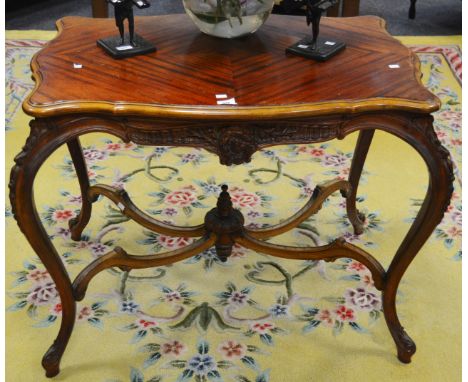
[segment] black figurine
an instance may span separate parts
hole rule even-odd
[[[303,39],[285,50],[287,52],[314,59],[320,61],[325,61],[346,47],[344,43],[325,39],[319,39],[321,14],[338,3],[338,0],[305,0],[301,1],[291,0],[285,0],[286,7],[296,7],[300,6],[305,7],[307,25],[312,25],[312,40],[308,37]]]
[[[312,48],[314,51],[317,47],[317,41],[319,34],[319,26],[321,17],[323,12],[337,3],[337,0],[306,0],[306,15],[307,25],[312,24]]]
[[[115,58],[122,58],[154,52],[157,49],[150,43],[134,33],[134,21],[133,6],[136,5],[139,9],[148,8],[151,4],[146,0],[105,0],[114,6],[115,19],[116,25],[119,29],[120,39],[117,37],[111,37],[104,39],[97,40],[98,45],[102,47],[105,51]],[[129,44],[125,45],[125,29],[124,24],[125,20],[128,20],[129,38]]]
[[[124,45],[125,40],[124,29],[125,31],[124,24],[125,19],[128,19],[128,24],[130,41],[129,41],[132,46],[136,46],[134,39],[134,25],[133,4],[134,4],[133,0],[107,0],[107,2],[111,3],[114,7],[116,26],[118,27],[121,38],[120,44]]]

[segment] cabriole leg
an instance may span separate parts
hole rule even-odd
[[[68,142],[67,144],[75,169],[79,181],[82,200],[82,205],[79,216],[70,220],[69,225],[72,240],[77,241],[81,240],[81,235],[84,229],[89,222],[92,210],[92,203],[96,200],[90,200],[88,197],[88,192],[90,185],[87,168],[79,138],[75,138]]]
[[[423,204],[414,222],[395,255],[386,274],[385,287],[382,294],[384,315],[388,326],[397,347],[399,360],[404,363],[409,363],[416,350],[416,345],[405,331],[398,318],[396,308],[396,295],[400,281],[409,265],[441,220],[449,204],[453,189],[453,170],[449,152],[439,142],[432,126],[432,117],[428,116],[406,121],[405,129],[398,135],[413,146],[423,158],[427,165],[429,173],[429,185]]]
[[[353,226],[355,235],[359,235],[363,233],[363,224],[365,217],[364,215],[360,214],[356,207],[356,201],[357,191],[363,168],[374,134],[374,130],[360,130],[350,170],[349,181],[352,187],[350,194],[346,195],[347,199],[346,205],[348,218],[349,218]]]
[[[72,284],[59,256],[42,225],[35,206],[33,191],[33,182],[39,168],[52,151],[50,141],[54,139],[48,135],[49,129],[46,123],[34,120],[31,124],[31,132],[21,152],[15,158],[16,165],[12,168],[10,182],[10,199],[14,216],[31,246],[44,264],[55,284],[62,304],[62,317],[60,329],[56,339],[43,357],[42,364],[46,371],[46,377],[52,377],[58,374],[60,361],[67,345],[74,326],[76,311],[76,306],[72,291]],[[49,149],[45,148],[49,143]],[[40,146],[45,147],[42,151]]]

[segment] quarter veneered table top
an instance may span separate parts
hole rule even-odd
[[[157,53],[115,61],[96,45],[96,39],[118,34],[114,20],[67,17],[58,21],[59,35],[34,57],[32,67],[37,87],[22,105],[28,114],[39,117],[73,113],[101,113],[153,117],[196,118],[200,119],[221,118],[284,118],[390,109],[428,113],[439,109],[439,100],[422,86],[420,81],[419,62],[412,52],[387,33],[382,19],[371,16],[347,18],[322,18],[321,36],[346,42],[347,48],[327,62],[321,63],[284,53],[286,48],[311,32],[303,17],[272,15],[263,27],[254,34],[240,39],[226,40],[205,35],[198,31],[185,14],[136,18],[136,32],[157,46]],[[237,105],[217,105],[216,93],[235,98]],[[82,64],[81,69],[74,68],[74,64]],[[400,65],[390,69],[389,65]]]

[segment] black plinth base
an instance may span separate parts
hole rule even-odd
[[[325,61],[332,57],[338,53],[345,48],[345,44],[343,42],[339,42],[332,39],[328,39],[319,37],[317,41],[317,45],[316,49],[311,49],[311,44],[312,38],[308,37],[301,40],[297,43],[287,48],[285,52],[313,59],[319,61]]]
[[[120,36],[114,36],[103,39],[97,40],[97,45],[101,47],[109,54],[116,59],[120,59],[140,55],[151,53],[156,51],[156,47],[149,42],[138,35],[135,35],[134,38],[136,46],[131,46],[129,42],[129,35],[126,35],[124,45],[120,44],[121,40]]]

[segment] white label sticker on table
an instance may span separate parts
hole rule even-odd
[[[327,41],[323,44],[332,46],[336,44],[336,43],[331,41]]]
[[[119,202],[117,205],[120,210],[123,211],[125,208],[125,206],[121,203]]]
[[[235,105],[237,104],[235,100],[235,98],[231,98],[229,99],[217,101],[217,104],[220,105],[228,104]]]
[[[73,66],[75,69],[81,69],[83,67],[82,64],[76,63],[74,63]]]
[[[297,46],[299,47],[297,48],[306,49],[310,46],[301,44]]]
[[[391,64],[387,66],[390,67],[388,68],[395,69],[400,68],[400,65],[398,64]]]
[[[215,95],[216,99],[224,99],[229,97],[225,94],[217,94]]]
[[[118,46],[117,45],[116,50],[121,51],[125,50],[129,50],[133,49],[133,46],[129,45],[121,45],[123,46]]]

